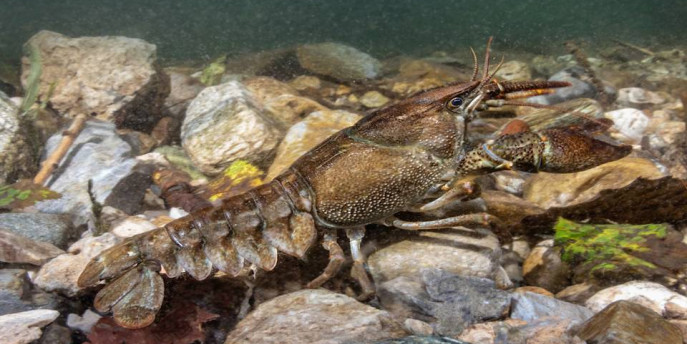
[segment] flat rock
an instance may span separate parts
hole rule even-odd
[[[50,103],[58,112],[72,116],[79,114],[95,114],[98,118],[116,123],[118,127],[126,127],[143,131],[150,130],[161,116],[161,109],[165,98],[169,92],[169,79],[155,67],[156,55],[156,46],[139,39],[115,36],[71,38],[57,33],[43,30],[39,32],[29,39],[26,45],[37,48],[40,53],[42,65],[39,90],[39,97],[44,100],[54,83],[54,91],[50,98]],[[22,83],[25,88],[30,69],[30,61],[25,56],[22,60]]]
[[[581,325],[577,335],[589,343],[610,344],[683,344],[682,334],[679,328],[665,320],[659,315],[644,306],[627,301],[618,301],[611,304]]]
[[[152,166],[135,158],[136,153],[130,144],[126,142],[115,132],[115,124],[92,120],[85,124],[84,128],[66,153],[67,157],[55,171],[46,184],[50,189],[60,193],[62,198],[38,202],[35,207],[43,213],[70,214],[74,225],[79,226],[93,220],[92,203],[88,193],[88,181],[92,181],[92,190],[97,202],[120,209],[130,214],[136,212],[141,208],[145,191],[151,183],[150,176],[153,171]],[[62,134],[55,134],[47,141],[45,158],[56,148],[62,138]]]
[[[539,173],[532,176],[526,183],[523,193],[523,198],[543,208],[571,206],[589,201],[598,195],[601,190],[608,189],[617,189],[628,185],[640,177],[651,179],[661,178],[663,175],[653,163],[647,159],[627,157],[622,159],[604,164],[588,170],[580,172],[563,174]]]
[[[687,319],[687,297],[671,290],[660,284],[647,281],[632,281],[623,284],[607,288],[599,291],[586,301],[585,305],[593,311],[598,312],[605,308],[611,303],[622,300],[629,301],[644,306],[665,317],[681,319]]]
[[[407,276],[402,276],[380,284],[377,293],[384,308],[401,317],[410,317],[432,323],[436,333],[444,335],[457,335],[471,324],[482,321],[498,319],[505,316],[510,305],[510,297],[507,292],[497,289],[494,282],[488,279],[472,277],[463,277],[435,269],[422,270],[420,279]]]
[[[547,317],[558,318],[561,320],[567,320],[574,324],[582,323],[592,316],[593,312],[585,307],[558,300],[554,298],[539,294],[528,292],[523,293],[513,293],[510,318],[531,322],[541,318]]]
[[[400,276],[413,276],[428,268],[434,268],[462,276],[468,276],[489,278],[495,281],[499,287],[507,287],[511,283],[506,274],[499,264],[501,253],[499,242],[495,235],[490,233],[482,237],[465,235],[448,231],[438,232],[421,232],[420,237],[395,243],[385,247],[371,254],[368,259],[369,270],[377,285]]]
[[[353,81],[358,80],[373,79],[379,76],[382,66],[380,62],[371,56],[352,47],[336,43],[322,43],[318,44],[308,44],[298,47],[296,52],[298,60],[302,67],[314,73],[331,77],[341,81]]]
[[[172,69],[164,70],[168,74],[170,81],[170,93],[165,99],[164,107],[168,114],[177,119],[182,120],[190,102],[206,87],[196,79],[184,73]]]
[[[69,244],[75,241],[79,238],[80,232],[72,223],[68,215],[33,213],[5,213],[0,215],[0,228],[23,236],[36,241],[48,243],[63,249],[67,248]]]
[[[374,342],[374,344],[471,344],[469,343],[450,338],[446,337],[423,335],[414,335],[410,336],[401,338],[385,340]]]
[[[636,87],[631,87],[627,88],[622,88],[618,90],[618,97],[616,101],[623,106],[639,107],[648,105],[652,105],[664,103],[666,99],[656,93],[642,88]]]
[[[126,238],[149,231],[158,227],[156,225],[142,217],[138,216],[131,216],[119,221],[110,228],[110,232],[115,235],[121,238]]]
[[[290,85],[282,82],[273,78],[263,76],[251,78],[242,81],[242,83],[250,92],[256,101],[273,120],[286,127],[290,126],[309,114],[315,111],[322,111],[328,109],[312,99],[300,96],[298,92]]]
[[[276,157],[269,169],[267,175],[267,180],[271,180],[287,168],[301,156],[332,135],[337,132],[356,123],[362,116],[357,114],[341,110],[325,110],[311,113],[301,121],[291,126],[277,149]]]
[[[182,145],[197,168],[206,174],[213,175],[218,174],[233,161],[240,159],[259,164],[264,164],[271,159],[277,145],[283,136],[282,130],[276,122],[265,113],[247,89],[238,82],[233,81],[204,89],[189,105],[181,130]]]
[[[45,291],[55,291],[71,297],[76,295],[82,290],[77,284],[78,278],[90,260],[104,250],[113,246],[120,241],[117,237],[110,233],[106,233],[97,237],[87,237],[80,240],[73,244],[69,249],[69,253],[61,255],[44,264],[33,279],[33,283]]]
[[[384,339],[397,338],[407,334],[397,322],[388,313],[363,304],[350,297],[321,289],[315,290],[304,290],[280,296],[261,304],[246,316],[227,337],[225,344],[252,343],[313,343],[324,344],[365,342],[367,343]]]
[[[26,263],[36,265],[41,265],[51,259],[65,252],[48,243],[34,241],[23,236],[7,231],[0,229],[0,262],[13,263]]]
[[[59,316],[59,312],[52,310],[46,310],[42,309],[4,315],[0,316],[0,343],[7,344],[28,344],[40,338],[42,333],[41,328],[51,323]]]
[[[0,185],[12,183],[19,178],[28,178],[35,169],[32,165],[31,150],[25,135],[25,129],[20,125],[19,110],[15,105],[4,93],[0,92]]]

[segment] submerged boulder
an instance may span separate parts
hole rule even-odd
[[[374,79],[380,75],[382,67],[381,63],[373,57],[352,47],[336,43],[326,42],[328,43],[312,44],[303,45],[297,48],[297,56],[301,66],[311,72],[331,77],[341,81],[350,81],[370,79]]]
[[[156,46],[139,39],[116,36],[88,37],[71,38],[51,31],[41,31],[27,41],[27,46],[40,54],[41,71],[39,94],[40,99],[47,99],[51,88],[55,87],[49,98],[51,104],[58,112],[74,116],[80,113],[94,115],[98,118],[116,123],[118,127],[125,127],[145,131],[149,131],[161,116],[161,109],[165,98],[169,92],[169,79],[156,66]],[[31,66],[29,58],[22,59],[22,83],[26,88]]]

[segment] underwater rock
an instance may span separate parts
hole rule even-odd
[[[116,36],[88,37],[72,38],[53,32],[43,30],[31,37],[26,45],[38,50],[41,59],[42,69],[39,90],[39,98],[46,99],[53,84],[54,91],[48,100],[58,112],[72,116],[79,114],[94,115],[101,119],[114,122],[118,128],[124,127],[148,132],[160,118],[163,102],[169,91],[169,80],[156,66],[156,46],[139,39]],[[22,83],[25,88],[30,69],[29,58],[23,58],[22,63]]]
[[[30,147],[26,140],[25,132],[21,125],[19,110],[10,99],[0,92],[0,185],[11,183],[19,178],[31,176],[32,171],[36,169],[33,165],[33,160]]]
[[[531,252],[523,264],[523,276],[527,284],[543,288],[553,293],[557,293],[570,284],[570,268],[568,264],[562,261],[560,255],[560,248],[554,248],[554,241],[550,239],[538,243]]]
[[[271,180],[287,168],[302,155],[335,133],[356,123],[356,122],[363,117],[357,114],[341,110],[327,110],[323,111],[317,111],[310,114],[301,121],[290,127],[277,150],[276,157],[268,171],[266,179]]]
[[[183,120],[183,118],[190,102],[205,88],[198,80],[190,76],[172,69],[168,69],[164,71],[169,76],[170,82],[170,94],[165,98],[164,107],[167,114],[179,120]]]
[[[114,225],[110,228],[110,232],[115,235],[121,238],[126,238],[142,233],[149,231],[158,227],[154,224],[144,218],[137,216],[130,216]]]
[[[181,130],[182,145],[197,168],[207,175],[216,175],[232,162],[241,159],[258,164],[264,164],[271,159],[276,148],[283,135],[282,131],[275,121],[265,114],[248,90],[238,82],[233,81],[227,83],[206,88],[189,105]]]
[[[585,302],[585,306],[597,313],[612,303],[621,300],[629,301],[646,307],[664,317],[674,319],[687,319],[687,297],[669,289],[662,285],[654,282],[644,281],[633,281],[610,287],[597,292]]]
[[[361,104],[368,108],[378,108],[383,106],[387,104],[390,100],[390,99],[386,97],[378,91],[369,91],[364,94],[360,99]]]
[[[65,252],[47,242],[37,242],[20,235],[0,229],[0,262],[13,263],[26,263],[40,266],[47,261]]]
[[[556,298],[567,302],[578,304],[583,304],[601,288],[591,283],[580,283],[569,286],[559,292],[555,296]]]
[[[409,81],[416,81],[424,78],[435,79],[444,84],[461,80],[465,80],[469,79],[469,75],[466,75],[455,68],[444,64],[428,61],[424,59],[403,59],[400,63],[398,70],[399,73],[398,78]]]
[[[426,335],[415,335],[396,339],[385,340],[372,343],[375,344],[471,344],[465,342],[459,341],[451,338],[445,337],[434,336]],[[358,344],[363,344],[361,343],[355,343]]]
[[[311,112],[327,110],[327,108],[312,99],[300,96],[297,91],[287,84],[269,77],[254,77],[241,82],[252,94],[257,102],[267,113],[271,118],[285,127],[288,127],[300,120]]]
[[[618,96],[616,100],[619,104],[623,106],[636,107],[641,107],[649,105],[654,105],[664,103],[666,100],[658,94],[642,88],[636,87],[631,87],[627,88],[622,88],[618,90]]]
[[[314,76],[304,75],[295,78],[289,82],[290,86],[299,91],[313,90],[317,90],[321,88],[322,84],[320,79]]]
[[[379,310],[359,302],[347,296],[322,289],[303,290],[280,296],[261,304],[246,316],[227,337],[225,344],[254,343],[278,343],[282,344],[299,343],[311,343],[328,344],[362,342],[368,343],[377,340],[403,337],[407,334],[388,312]]]
[[[508,61],[502,64],[496,75],[497,78],[508,81],[515,81],[532,80],[532,74],[529,66],[525,63],[521,61],[514,60],[512,61]]]
[[[81,231],[74,226],[67,215],[35,213],[5,213],[0,215],[0,228],[6,230],[10,231],[36,241],[49,243],[63,249],[67,248],[69,244],[79,238]]]
[[[46,293],[33,287],[29,281],[27,271],[22,269],[0,269],[0,315],[20,312],[42,308],[56,308],[60,301],[57,295]]]
[[[485,322],[471,325],[464,330],[461,334],[454,337],[460,340],[470,343],[505,343],[505,339],[508,338],[508,333],[512,333],[514,331],[520,326],[526,325],[525,321],[513,319],[508,319],[503,321],[499,321]]]
[[[378,294],[383,307],[400,317],[409,317],[432,323],[436,333],[443,335],[458,335],[468,326],[474,323],[506,317],[511,301],[508,292],[496,289],[494,281],[485,278],[467,277],[460,276],[437,269],[425,269],[416,277],[402,276],[379,285]]]
[[[297,48],[297,57],[302,67],[314,73],[328,76],[341,81],[352,81],[369,79],[373,79],[378,77],[382,68],[381,62],[371,56],[352,47],[336,43],[321,43],[319,44],[309,44],[303,45]]]
[[[466,229],[446,229],[439,232],[421,232],[419,236],[391,244],[371,254],[368,258],[369,271],[377,285],[400,276],[417,276],[424,268],[434,268],[458,275],[487,278],[494,280],[499,288],[505,288],[511,285],[506,273],[500,265],[501,249],[497,237],[491,233],[481,235],[470,231],[464,234],[460,233]]]
[[[115,124],[92,120],[86,123],[83,129],[69,149],[66,155],[68,158],[55,171],[46,184],[50,189],[62,194],[62,198],[37,202],[36,207],[40,212],[58,214],[70,214],[75,226],[79,226],[95,219],[88,191],[89,179],[92,183],[92,192],[97,202],[120,209],[130,214],[137,212],[141,207],[145,191],[150,184],[150,176],[153,171],[151,165],[134,158],[135,154],[131,145],[126,142],[115,132]],[[49,156],[62,139],[62,134],[56,134],[47,141],[45,156]]]
[[[512,293],[512,301],[510,317],[516,319],[532,322],[545,317],[556,318],[569,321],[573,324],[578,324],[583,322],[590,318],[594,313],[588,308],[543,295],[529,292],[523,293]]]
[[[619,301],[611,304],[603,310],[595,315],[582,325],[576,334],[589,343],[610,344],[644,343],[679,344],[683,343],[682,335],[678,327],[665,320],[659,315],[644,306],[627,301]]]
[[[534,175],[526,182],[523,192],[523,198],[543,208],[570,206],[588,201],[597,196],[601,190],[621,188],[631,183],[640,177],[654,179],[662,177],[662,173],[658,169],[651,161],[640,158],[627,157],[585,171],[566,174],[539,173]]]
[[[55,320],[59,316],[59,312],[54,310],[40,309],[4,315],[0,315],[0,342],[6,344],[29,344],[40,338],[42,333],[41,329]]]
[[[630,108],[625,108],[607,112],[603,115],[609,119],[613,120],[614,124],[613,128],[617,129],[620,134],[619,140],[624,142],[633,143],[638,143],[642,138],[644,132],[648,127],[650,120],[641,110]]]
[[[92,237],[88,236],[74,243],[68,250],[68,254],[63,254],[55,258],[43,265],[33,279],[33,283],[45,291],[58,292],[71,297],[75,296],[82,290],[77,283],[78,277],[85,268],[89,261],[101,252],[113,246],[122,240],[110,233],[106,233],[97,237]]]

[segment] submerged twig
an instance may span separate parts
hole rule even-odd
[[[53,172],[68,150],[84,126],[84,125],[88,118],[85,114],[79,114],[74,119],[69,128],[62,133],[63,137],[59,145],[47,159],[43,163],[39,172],[34,178],[33,183],[41,185],[45,183],[45,182]]]
[[[642,53],[650,56],[654,56],[656,54],[655,53],[645,48],[643,48],[633,44],[613,39],[612,41],[622,46],[638,51]]]
[[[574,41],[568,41],[563,44],[573,56],[578,64],[583,68],[590,78],[593,85],[597,90],[599,103],[604,107],[612,102],[611,95],[606,92],[604,86],[602,82],[596,75],[588,61],[587,57],[584,53]]]

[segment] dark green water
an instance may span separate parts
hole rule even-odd
[[[561,42],[571,39],[582,39],[598,45],[616,39],[650,47],[659,45],[668,46],[687,42],[687,0],[662,0],[551,1],[539,0],[443,1],[439,0],[419,1],[402,0],[390,1],[357,0],[319,1],[236,0],[232,1],[190,0],[167,1],[139,0],[99,1],[87,0],[0,0],[0,58],[10,62],[19,58],[22,44],[38,30],[46,29],[72,36],[95,35],[120,35],[141,38],[158,45],[160,57],[166,60],[207,58],[226,53],[230,54],[283,47],[305,42],[340,41],[381,57],[402,53],[409,54],[453,49],[482,44],[489,35],[494,35],[497,47],[536,51],[562,50]]]

